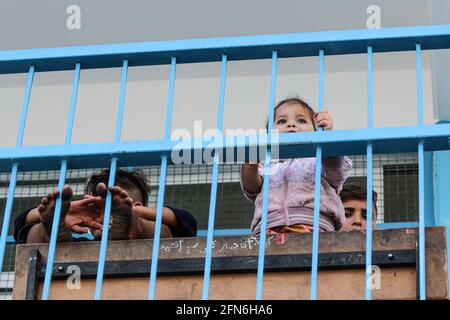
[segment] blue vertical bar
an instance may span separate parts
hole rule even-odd
[[[101,296],[105,263],[107,250],[107,245],[109,232],[109,228],[103,228],[100,247],[99,260],[94,298],[96,300],[100,300]],[[128,60],[123,60],[121,84],[117,117],[115,135],[115,142],[120,142],[124,110],[124,106],[126,90],[126,86],[128,66]],[[117,166],[117,158],[112,158],[111,160],[110,171],[106,201],[105,202],[105,208],[103,225],[109,226],[111,213],[112,199],[112,195],[108,188],[114,185]]]
[[[366,204],[367,202],[366,237],[366,286],[365,297],[367,301],[372,299],[372,257],[372,225],[373,209],[372,201],[373,169],[372,144],[367,144],[367,179],[366,183],[367,195]],[[373,128],[373,47],[368,46],[367,58],[368,63],[367,70],[367,101],[368,105],[367,114],[368,129]]]
[[[3,266],[4,256],[6,248],[6,242],[9,230],[9,226],[11,218],[12,209],[16,184],[17,178],[18,167],[18,163],[14,163],[12,167],[6,205],[5,210],[2,227],[2,230],[0,238],[0,275],[3,270]],[[27,81],[25,95],[23,103],[17,138],[16,142],[16,146],[21,146],[22,144],[24,133],[28,108],[34,75],[34,66],[30,66]]]
[[[107,249],[107,244],[109,233],[109,228],[107,227],[102,229],[102,236],[101,240],[99,258],[99,262],[96,280],[95,297],[94,295],[95,300],[100,300],[102,291],[103,278]],[[107,193],[107,197],[105,203],[104,218],[103,225],[109,226],[111,210],[112,202],[112,194],[108,189]],[[115,182],[116,171],[117,167],[117,158],[112,158],[111,160],[110,173],[109,177],[108,186],[113,186]]]
[[[17,177],[18,165],[19,164],[15,163],[13,165],[11,174],[5,211],[0,239],[0,276],[3,271],[3,266],[4,256],[6,249],[7,235],[8,237],[13,202]]]
[[[262,214],[260,228],[259,251],[257,272],[256,295],[256,300],[262,300],[263,288],[264,266],[265,253],[266,235],[267,221],[268,205],[271,159],[271,148],[270,144],[272,141],[272,132],[274,120],[274,112],[276,89],[277,65],[277,51],[272,51],[271,85],[270,94],[268,128],[268,144],[266,152],[265,164],[264,168],[263,193]]]
[[[418,110],[418,125],[421,126],[423,125],[423,101],[422,80],[422,76],[421,55],[421,46],[420,44],[416,44],[416,68],[417,84],[417,88]]]
[[[165,186],[167,170],[167,156],[163,155],[161,163],[161,168],[158,193],[156,219],[154,235],[152,255],[150,275],[148,296],[149,300],[154,300],[155,296],[156,283],[160,238],[160,232],[162,221],[162,214],[163,210]],[[168,140],[170,139],[173,108],[173,99],[175,87],[176,65],[176,57],[172,57],[171,62],[171,73],[169,83],[169,87],[168,100],[165,124],[165,139]]]
[[[46,270],[45,274],[42,300],[48,300],[50,289],[51,279],[57,239],[61,212],[62,197],[62,189],[64,185],[67,168],[67,161],[63,160],[62,162],[59,180],[58,189],[60,192],[55,205],[54,214],[51,233],[49,246],[48,251],[48,255],[46,265]]]
[[[121,89],[119,99],[119,106],[116,125],[115,140],[117,142],[119,142],[121,137],[122,126],[124,109],[124,104],[126,89],[127,76],[128,66],[128,60],[123,60],[122,74],[121,83]]]
[[[372,128],[373,126],[373,50],[372,46],[368,46],[367,49],[367,91],[368,105],[367,118],[368,128]]]
[[[160,232],[162,221],[162,213],[164,201],[164,194],[166,178],[167,170],[167,155],[162,157],[161,167],[159,187],[158,193],[157,206],[157,214],[155,226],[152,255],[150,275],[149,289],[148,296],[149,300],[154,300],[155,298],[156,281],[158,261],[159,251],[160,236]]]
[[[420,142],[418,146],[419,177],[419,261],[420,283],[420,300],[426,300],[426,270],[425,233],[425,191],[424,184],[425,186],[424,169],[424,147],[423,142]]]
[[[47,260],[42,299],[47,301],[50,293],[51,282],[57,239],[61,212],[62,198],[62,190],[65,183],[65,179],[67,171],[67,161],[63,160],[61,164],[60,176],[58,186],[60,193],[56,201],[53,221]],[[66,135],[65,144],[70,144],[72,135],[75,111],[79,80],[80,70],[80,64],[78,63],[75,67],[74,77],[72,89],[72,93],[69,112],[68,124],[66,130]]]
[[[214,158],[213,170],[209,210],[208,227],[206,245],[205,267],[204,272],[203,295],[203,300],[207,300],[208,298],[210,279],[212,255],[212,247],[214,227],[215,217],[216,200],[218,179],[219,163],[219,155],[215,151]],[[222,55],[220,96],[219,99],[219,108],[218,112],[217,129],[221,131],[223,126],[223,115],[225,91],[227,64],[227,55]]]
[[[433,187],[434,193],[431,197],[434,199],[435,217],[436,226],[442,226],[446,227],[446,239],[447,251],[450,246],[450,199],[448,191],[450,188],[450,166],[448,165],[450,162],[450,151],[442,151],[433,153],[433,181],[434,185]],[[450,289],[450,268],[447,273],[448,277],[448,286]],[[450,262],[450,258],[447,254],[447,266]]]
[[[320,146],[316,146],[316,151],[315,193],[314,198],[314,213],[313,232],[312,255],[311,281],[310,296],[310,300],[317,300],[317,288],[318,266],[319,237],[320,203],[321,178],[322,164],[322,150]],[[319,74],[318,107],[319,112],[323,110],[324,84],[324,50],[319,50]],[[317,129],[321,131],[321,128]]]
[[[434,152],[424,152],[424,169],[425,183],[424,187],[427,191],[425,194],[425,226],[437,226],[435,218],[434,199],[435,190],[434,189],[434,176],[438,174],[435,171],[433,166]]]
[[[420,300],[426,300],[426,271],[425,232],[425,193],[424,154],[423,142],[418,143],[419,180],[419,270],[420,276],[419,274]],[[423,104],[422,77],[421,54],[421,45],[416,43],[416,64],[417,86],[418,112],[418,125],[423,126]]]
[[[20,146],[22,145],[26,122],[28,108],[31,92],[34,75],[34,66],[30,66],[27,82],[25,97],[23,102],[21,118],[16,145],[16,146]]]
[[[69,112],[68,125],[66,131],[66,138],[65,142],[66,144],[70,144],[71,142],[75,112],[77,98],[79,82],[80,74],[80,63],[77,63],[75,69],[74,79],[73,81],[72,92],[70,108]]]

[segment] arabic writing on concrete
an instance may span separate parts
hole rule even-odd
[[[218,248],[219,252],[229,251],[244,250],[251,250],[256,247],[259,247],[259,237],[251,236],[243,237],[239,239],[232,239],[222,238],[218,241],[219,240],[213,240],[212,247],[213,249]],[[189,241],[185,241],[185,239],[178,239],[171,242],[165,242],[160,245],[160,250],[167,252],[174,252],[190,254],[190,253],[199,252],[202,254],[206,253],[205,245],[202,241],[201,245],[199,242],[191,243]],[[266,238],[266,247],[270,245],[273,239],[273,235],[271,235]]]

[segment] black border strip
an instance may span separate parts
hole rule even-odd
[[[365,268],[366,258],[365,250],[360,252],[326,253],[319,254],[318,268],[322,270],[357,269]],[[285,254],[283,255],[270,255],[265,257],[265,272],[309,271],[311,267],[311,254]],[[258,256],[231,256],[229,257],[216,257],[212,259],[211,274],[237,273],[253,273],[257,271]],[[205,258],[189,258],[187,259],[159,259],[158,264],[158,275],[165,276],[203,274]],[[133,261],[107,261],[105,265],[104,277],[124,277],[149,276],[151,260],[135,260]],[[388,251],[373,251],[372,256],[373,264],[381,267],[399,267],[416,266],[416,250],[393,250]],[[71,262],[69,263],[54,263],[53,279],[63,279],[68,277],[67,268],[72,265],[77,265],[80,269],[82,278],[96,278],[98,267],[98,262]],[[38,278],[44,278],[46,265],[39,267]]]

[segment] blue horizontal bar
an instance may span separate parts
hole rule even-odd
[[[156,140],[63,145],[12,147],[0,147],[0,172],[10,171],[14,162],[18,162],[23,171],[46,170],[59,170],[61,161],[67,158],[70,169],[109,167],[111,157],[117,157],[120,166],[159,165],[161,156],[167,155],[170,164],[172,150],[191,150],[192,156],[200,150],[212,149],[216,146],[224,155],[224,160],[233,149],[235,158],[241,151],[248,152],[249,146],[256,146],[257,136],[253,135],[242,136],[236,135],[216,140],[216,144],[212,145],[214,137],[187,139],[182,142],[171,140]],[[273,139],[279,138],[279,158],[315,157],[315,145],[321,144],[324,157],[342,155],[361,155],[366,153],[367,142],[373,144],[373,154],[390,153],[416,152],[418,143],[423,140],[425,151],[432,151],[449,150],[450,124],[440,124],[427,126],[326,131],[295,133],[272,134]],[[259,160],[265,157],[263,152]]]
[[[389,28],[370,30],[366,29],[284,34],[230,37],[131,43],[79,46],[6,51],[0,52],[0,74],[9,73],[20,73],[27,72],[30,65],[34,65],[38,71],[72,70],[76,63],[81,63],[82,69],[121,67],[124,59],[129,60],[129,66],[171,64],[171,58],[175,56],[178,63],[209,62],[221,60],[223,54],[227,55],[229,60],[268,59],[272,57],[272,52],[276,50],[279,58],[302,56],[315,56],[319,50],[324,50],[329,55],[366,53],[368,46],[373,46],[373,52],[404,51],[414,51],[416,42],[420,42],[422,50],[450,48],[450,25],[432,25],[424,26]]]
[[[248,235],[252,234],[251,229],[215,229],[213,233],[214,236],[231,236],[244,235]],[[198,230],[197,233],[197,237],[206,237],[207,235],[207,231],[209,230]]]
[[[385,229],[389,229],[408,228],[418,228],[419,226],[418,222],[398,222],[396,223],[385,223],[377,224],[376,227],[377,230]]]
[[[13,236],[11,235],[9,236],[7,236],[6,239],[6,243],[14,243],[16,242]]]

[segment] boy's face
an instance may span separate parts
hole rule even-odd
[[[345,211],[346,220],[340,231],[358,231],[365,232],[366,230],[367,204],[365,200],[353,199],[343,201],[343,204]],[[373,206],[372,213],[372,230],[375,230],[376,215],[375,206]]]
[[[297,103],[291,103],[287,104],[285,103],[278,107],[275,114],[274,125],[274,129],[278,129],[280,133],[293,132],[300,132],[315,131],[310,114],[306,110],[306,108],[301,105]]]

